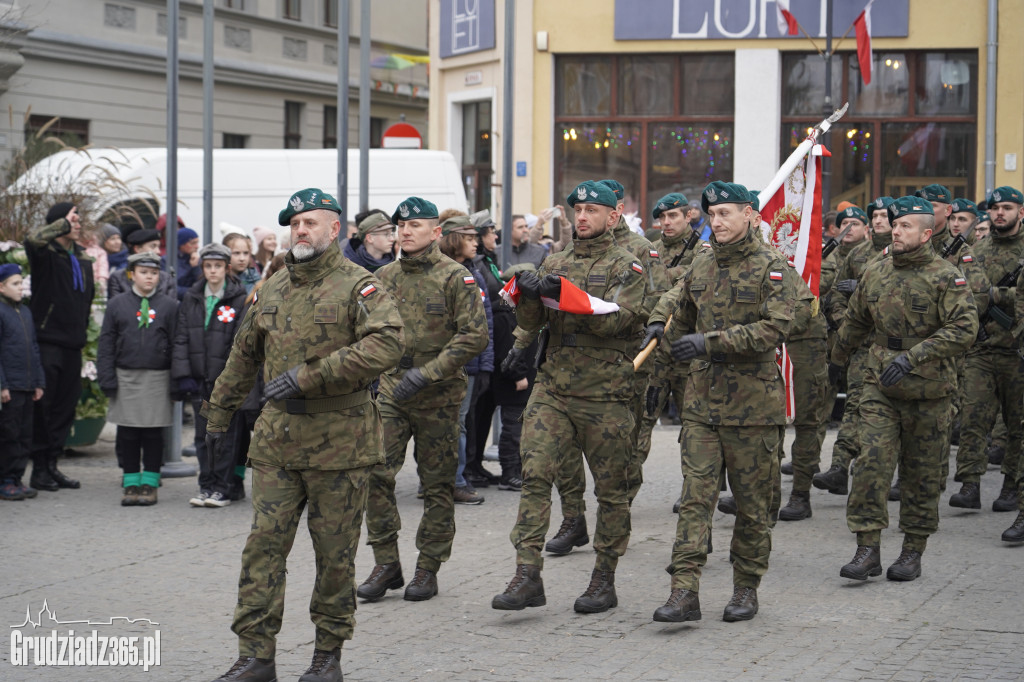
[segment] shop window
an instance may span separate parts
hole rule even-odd
[[[323,148],[337,148],[337,107],[333,105],[325,105],[323,112]]]
[[[625,212],[638,214],[649,226],[651,204],[666,193],[677,190],[695,198],[712,178],[732,178],[732,160],[734,59],[731,54],[641,55],[562,57],[557,61],[554,200],[560,203],[581,180],[615,178],[626,187]]]
[[[492,198],[492,161],[491,100],[485,100],[462,104],[462,123],[463,129],[462,152],[462,173],[470,206],[473,211],[477,211],[491,208]]]
[[[835,103],[850,102],[850,112],[829,134],[826,142],[833,155],[831,159],[830,201],[833,206],[846,199],[862,206],[879,195],[903,196],[926,184],[939,183],[948,186],[955,196],[973,198],[977,143],[977,54],[973,52],[875,52],[871,85],[864,86],[855,53],[838,53],[833,60],[833,90]],[[783,56],[783,83],[782,154],[785,158],[806,136],[808,127],[822,120],[824,62],[816,54],[788,54]]]

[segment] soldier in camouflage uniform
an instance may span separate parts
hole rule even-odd
[[[813,475],[813,485],[834,494],[844,495],[848,493],[848,472],[851,463],[859,453],[859,405],[867,352],[866,347],[853,353],[846,368],[846,398],[842,420],[833,449],[830,470]],[[845,319],[848,298],[853,292],[866,267],[891,241],[891,230],[884,210],[891,201],[890,197],[881,197],[872,202],[870,241],[859,241],[847,254],[837,271],[835,283],[831,289],[832,318],[838,325]],[[856,206],[847,208],[838,214],[841,228],[854,224],[851,234],[857,233],[870,222],[866,213]]]
[[[865,382],[861,402],[861,451],[857,459],[847,507],[848,528],[856,534],[858,546],[853,560],[841,568],[840,576],[860,580],[881,574],[880,532],[888,526],[887,495],[893,472],[899,461],[902,486],[900,526],[904,533],[902,553],[886,572],[889,580],[910,581],[921,575],[921,558],[929,535],[937,530],[943,459],[948,459],[952,393],[955,389],[954,357],[971,345],[978,328],[977,314],[968,282],[956,268],[941,259],[927,244],[934,221],[931,203],[917,197],[902,197],[888,207],[893,233],[892,257],[883,257],[868,266],[850,300],[849,309],[831,358],[837,365],[845,362],[869,337],[872,341],[865,369]]]
[[[401,523],[394,492],[396,475],[404,464],[409,438],[416,438],[417,472],[423,489],[424,511],[415,540],[419,553],[415,575],[405,590],[405,600],[426,601],[438,593],[436,573],[450,555],[455,532],[454,482],[458,462],[459,410],[469,383],[463,367],[488,345],[488,327],[482,300],[474,276],[464,267],[440,252],[437,243],[441,231],[436,205],[415,196],[401,203],[391,219],[397,225],[402,257],[375,272],[385,288],[395,299],[405,325],[405,348],[399,364],[381,376],[378,404],[381,412],[386,460],[373,468],[366,511],[368,542],[373,548],[376,566],[357,590],[358,597],[371,601],[379,600],[389,590],[404,586],[397,542]]]
[[[292,248],[285,259],[287,267],[267,280],[242,321],[229,357],[201,414],[208,419],[207,444],[212,458],[233,456],[222,443],[233,414],[245,400],[263,364],[268,380],[265,396],[269,399],[257,421],[248,457],[252,468],[253,523],[243,553],[238,599],[232,629],[239,637],[239,660],[220,680],[270,681],[275,679],[275,639],[282,622],[287,558],[303,511],[308,503],[308,524],[316,557],[317,576],[309,613],[316,628],[314,661],[301,680],[310,682],[340,680],[340,647],[353,633],[355,608],[353,572],[371,468],[383,460],[380,418],[367,388],[380,372],[397,364],[403,344],[402,322],[394,302],[370,273],[343,258],[337,240],[341,228],[339,204],[328,194],[313,188],[294,193],[278,221],[291,227]]]
[[[674,313],[659,305],[648,324],[664,323],[669,311],[675,316],[665,339],[670,342],[673,360],[691,364],[681,409],[683,424],[680,440],[683,476],[682,498],[671,562],[671,592],[666,604],[654,611],[654,621],[674,622],[700,619],[699,577],[706,561],[712,509],[724,469],[739,509],[732,541],[734,594],[723,614],[726,621],[749,620],[757,613],[757,588],[767,568],[771,545],[769,511],[779,470],[778,450],[785,423],[783,384],[776,362],[776,348],[783,342],[793,321],[796,292],[784,273],[787,263],[779,252],[763,243],[751,225],[754,215],[749,191],[741,185],[714,181],[702,193],[702,207],[710,216],[713,235],[708,248],[701,250],[677,286],[683,290]]]
[[[1024,311],[1016,296],[1016,280],[1009,286],[1001,286],[1006,275],[1015,271],[1024,257],[1024,231],[1022,227],[1022,192],[1009,187],[999,187],[991,193],[989,204],[993,215],[991,236],[979,242],[974,249],[974,259],[984,270],[992,287],[988,312],[979,307],[979,313],[984,323],[974,346],[968,351],[964,368],[964,399],[960,446],[957,452],[955,481],[962,483],[960,491],[950,497],[949,506],[970,509],[981,509],[980,479],[987,469],[986,437],[991,431],[1000,410],[1007,429],[1007,444],[1002,466],[1003,480],[1001,493],[992,505],[993,511],[1016,511],[1018,505],[1019,463],[1021,448],[1024,389],[1024,363],[1017,351],[1020,346],[1021,315],[1015,315],[1016,310]]]
[[[629,473],[635,427],[632,408],[637,382],[631,361],[641,334],[645,294],[648,284],[647,272],[632,253],[616,245],[611,231],[619,219],[616,196],[606,185],[588,180],[577,187],[566,200],[575,209],[576,235],[572,247],[547,258],[537,274],[520,272],[516,283],[521,292],[516,321],[526,333],[535,333],[547,323],[550,334],[545,358],[523,416],[522,453],[524,483],[518,517],[510,538],[517,551],[517,572],[504,593],[494,597],[491,607],[507,611],[546,604],[541,574],[543,541],[550,521],[552,487],[565,459],[577,457],[581,446],[594,478],[598,509],[594,547],[597,557],[589,586],[573,605],[576,612],[595,613],[617,606],[614,578],[618,559],[627,549],[630,531]],[[566,282],[617,307],[604,314],[578,314],[541,305],[541,297],[560,301]],[[515,365],[525,352],[524,339],[518,338],[504,365]]]
[[[560,494],[563,520],[557,534],[544,546],[547,552],[558,555],[566,554],[589,541],[586,525],[584,495],[586,487],[583,456],[581,452],[577,456],[564,458],[555,486]],[[632,231],[622,217],[624,190],[623,186],[612,178],[600,181],[614,192],[619,219],[611,231],[613,240],[619,246],[632,253],[643,268],[646,290],[641,319],[645,322],[655,303],[670,287],[669,277],[659,253],[648,240]],[[634,427],[630,477],[629,500],[634,498],[642,483],[642,468],[650,449],[649,436],[645,446],[641,444],[641,423],[646,407],[646,398],[652,366],[644,364],[634,375],[635,391],[631,407],[634,417]]]

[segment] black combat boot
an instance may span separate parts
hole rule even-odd
[[[580,547],[590,543],[585,516],[581,516],[563,518],[563,521],[557,533],[544,547],[547,552],[557,555],[565,555],[571,552],[574,547]]]
[[[50,475],[60,488],[71,489],[78,489],[82,486],[78,480],[70,478],[60,471],[57,467],[56,461],[50,461],[48,468]]]
[[[419,567],[417,567],[413,579],[406,588],[404,595],[404,599],[408,601],[425,601],[430,599],[438,594],[438,585],[435,573]]]
[[[991,444],[987,450],[987,456],[989,465],[996,466],[1000,466],[1002,463],[1005,456],[1005,447],[998,444]]]
[[[896,481],[890,489],[887,497],[888,501],[894,501],[898,502],[901,501],[901,483],[898,477]]]
[[[602,571],[594,568],[589,586],[582,595],[575,600],[574,609],[577,613],[601,613],[618,606],[614,582],[615,573],[611,571]]]
[[[723,620],[727,622],[733,622],[746,620],[750,620],[758,613],[758,606],[757,593],[755,588],[747,587],[734,587],[734,593],[729,603],[725,608],[723,616]]]
[[[304,674],[299,678],[299,682],[341,682],[343,678],[340,663],[340,647],[332,650],[315,649],[311,664]]]
[[[867,578],[881,575],[880,551],[878,546],[870,546],[858,545],[855,555],[852,561],[841,568],[840,576],[845,578],[859,580],[866,580]]]
[[[737,512],[737,506],[734,497],[729,495],[721,495],[717,503],[718,510],[723,513],[736,516]]]
[[[977,483],[963,483],[959,492],[952,495],[949,501],[949,506],[953,507],[971,509],[981,509],[980,490],[980,485]]]
[[[673,589],[666,603],[654,611],[653,620],[657,622],[683,622],[701,620],[701,614],[698,593],[690,590],[682,589]]]
[[[839,465],[833,464],[826,472],[814,474],[812,478],[812,485],[816,488],[828,491],[830,493],[840,495],[848,495],[848,473],[845,467]]]
[[[780,465],[780,470],[781,474],[786,475],[792,476],[794,472],[793,469],[793,464],[792,459],[788,461],[784,462]]]
[[[888,580],[897,581],[912,581],[921,575],[921,552],[910,550],[904,548],[898,558],[887,570],[886,576]]]
[[[998,498],[993,501],[992,508],[993,512],[1011,512],[1017,510],[1018,506],[1018,493],[1010,477],[1004,476],[1002,487]]]
[[[47,467],[43,466],[34,465],[30,479],[30,484],[32,488],[51,492],[59,490],[60,486],[52,477]]]
[[[376,565],[369,576],[357,589],[356,593],[359,598],[372,602],[378,600],[384,596],[388,590],[399,589],[405,585],[400,562]]]
[[[217,678],[213,682],[277,682],[276,669],[274,659],[268,659],[240,656],[228,671],[223,675]]]
[[[1001,539],[1005,542],[1012,542],[1016,543],[1020,542],[1024,542],[1024,511],[1020,511],[1017,518],[1009,528],[1002,533]]]
[[[801,492],[793,491],[787,505],[779,511],[779,520],[789,521],[793,521],[811,518],[812,514],[808,491]]]
[[[522,610],[527,607],[545,606],[546,601],[540,567],[520,563],[513,578],[508,585],[504,593],[495,596],[492,600],[492,608],[499,610]]]

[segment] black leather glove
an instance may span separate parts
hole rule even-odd
[[[688,334],[678,339],[672,343],[671,350],[671,354],[674,359],[678,361],[687,361],[706,353],[706,346],[704,334]]]
[[[398,401],[405,401],[409,399],[416,393],[429,384],[430,380],[423,374],[419,368],[413,367],[407,371],[403,377],[395,387],[393,393],[393,397]]]
[[[886,387],[891,386],[903,379],[912,369],[912,367],[906,353],[901,353],[884,369],[880,377],[881,384]]]
[[[478,396],[483,394],[489,389],[491,381],[491,372],[482,371],[475,375],[473,390],[474,396]]]
[[[653,417],[656,412],[659,400],[661,389],[660,387],[650,386],[647,391],[645,407],[647,415]]]
[[[298,372],[301,366],[295,366],[270,380],[266,385],[264,391],[264,398],[268,400],[281,400],[293,397],[297,395],[301,392],[298,384],[297,377]]]
[[[183,377],[178,380],[178,390],[179,394],[184,395],[194,394],[198,395],[200,392],[200,388],[198,382],[192,377]]]
[[[112,388],[102,388],[101,386],[101,390],[106,397],[110,400],[115,399],[118,392],[118,390],[116,387]]]
[[[645,349],[651,341],[656,339],[660,342],[663,337],[665,328],[665,323],[661,322],[653,322],[648,325],[645,330],[645,335],[640,345],[641,350]]]
[[[848,279],[846,280],[842,280],[836,283],[834,288],[839,292],[849,296],[855,291],[858,281],[855,279]]]
[[[561,283],[561,279],[558,275],[548,274],[540,281],[539,291],[540,296],[556,300],[560,299]]]
[[[522,295],[529,299],[536,300],[540,298],[540,291],[541,281],[535,272],[527,271],[516,273],[517,285]]]
[[[221,454],[222,445],[226,434],[223,432],[211,432],[207,431],[205,438],[205,442],[208,460],[211,464],[211,470]]]
[[[829,362],[828,365],[828,379],[831,385],[838,385],[843,373],[843,367],[839,365]]]
[[[516,370],[524,365],[527,352],[528,350],[514,347],[509,350],[507,355],[501,364],[501,370],[504,374],[513,375],[517,373]]]

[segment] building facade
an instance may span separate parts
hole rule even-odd
[[[96,146],[143,147],[166,145],[167,0],[19,0],[0,4],[5,39],[0,48],[0,108],[13,114],[0,121],[0,160],[8,158],[34,132],[55,116],[60,119],[47,130],[67,139]],[[319,148],[337,146],[336,116],[338,21],[338,0],[216,0],[214,26],[214,147]],[[382,130],[403,119],[417,127],[425,138],[428,102],[427,67],[422,64],[396,68],[392,54],[426,55],[427,6],[415,0],[373,0],[371,56],[377,66],[371,69],[371,144],[379,147]],[[203,1],[180,0],[179,9],[179,145],[187,147],[202,147],[202,104]],[[352,1],[349,88],[350,106],[349,145],[358,146],[359,4]]]
[[[767,184],[785,157],[829,111],[849,101],[850,109],[828,137],[831,204],[847,199],[862,205],[879,194],[899,196],[932,181],[948,185],[955,195],[978,199],[986,192],[986,161],[995,185],[1024,186],[1024,46],[1013,28],[1024,22],[1024,4],[1014,0],[996,0],[965,4],[956,0],[885,0],[872,6],[873,63],[870,84],[860,72],[852,24],[868,0],[834,1],[834,56],[831,62],[832,107],[825,107],[825,0],[792,0],[791,7],[802,29],[795,38],[780,33],[773,0],[589,0],[585,3],[521,0],[516,3],[513,212],[535,212],[560,202],[581,179],[615,177],[627,187],[627,209],[647,217],[653,201],[672,190],[694,197],[710,179],[735,180],[757,189]],[[432,147],[451,150],[463,164],[468,196],[480,207],[500,208],[500,193],[487,187],[501,184],[502,70],[505,7],[503,0],[430,0],[431,103],[430,136]],[[988,6],[997,12],[996,80],[988,78]],[[986,160],[987,92],[995,89],[995,154]]]

